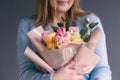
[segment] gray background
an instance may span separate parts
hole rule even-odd
[[[18,80],[18,70],[16,52],[16,43],[17,28],[19,21],[21,18],[31,16],[34,12],[35,6],[36,4],[36,0],[0,0],[0,80]],[[113,80],[119,80],[120,70],[120,64],[119,60],[120,56],[120,35],[120,15],[120,8],[119,10],[120,4],[120,0],[82,0],[82,5],[83,9],[91,11],[95,13],[101,18],[104,29],[106,33],[107,39],[108,55],[109,59],[109,63],[111,67],[112,72]]]

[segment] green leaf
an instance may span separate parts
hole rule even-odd
[[[88,42],[90,38],[90,36],[86,38],[85,37],[84,42]]]
[[[84,35],[85,35],[86,32],[85,29],[81,29],[80,33],[82,37]]]
[[[89,23],[87,19],[85,19],[84,22],[84,24],[88,24]]]
[[[57,33],[57,30],[59,27],[52,26],[52,27],[55,33],[56,31]]]
[[[98,25],[98,22],[94,23],[91,23],[89,26],[89,28],[93,29],[94,27]]]
[[[65,25],[62,23],[57,23],[58,27],[63,27]]]
[[[65,27],[66,27],[66,31],[70,30],[69,29],[70,23],[67,17]]]

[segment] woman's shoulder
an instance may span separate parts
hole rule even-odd
[[[20,23],[28,24],[32,24],[34,20],[33,18],[29,17],[25,17],[20,19]]]
[[[30,30],[31,30],[32,26],[33,28],[34,19],[33,19],[30,17],[23,17],[25,18],[21,18],[19,22],[19,27],[18,25],[19,29]]]
[[[93,22],[99,19],[99,17],[94,13],[88,13],[90,14],[86,14],[82,16],[78,16],[77,20],[80,21],[80,22],[85,20],[86,19],[91,22]]]

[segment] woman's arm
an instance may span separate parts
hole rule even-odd
[[[106,46],[105,31],[104,33],[103,27],[99,18],[99,17],[96,16],[92,14],[92,15],[89,16],[90,20],[89,18],[90,22],[97,22],[100,24],[96,25],[102,30],[103,34],[100,40],[97,45],[96,50],[95,48],[95,53],[99,55],[101,58],[100,62],[98,63],[94,69],[90,74],[90,80],[111,80],[111,72],[110,67],[108,63],[107,49]]]
[[[18,56],[19,70],[19,79],[22,80],[74,80],[72,79],[77,80],[83,79],[83,75],[82,71],[85,70],[85,72],[88,70],[89,66],[88,67],[84,67],[80,69],[79,68],[77,69],[71,69],[71,68],[76,62],[73,60],[65,66],[64,66],[55,72],[54,72],[50,74],[44,73],[44,71],[36,69],[35,64],[28,59],[24,54],[25,48],[28,46],[35,51],[34,48],[29,40],[26,35],[26,33],[30,31],[31,21],[28,19],[24,19],[20,21],[18,32],[17,41],[17,52]]]
[[[50,80],[51,74],[45,74],[41,69],[41,71],[36,69],[34,63],[29,60],[24,54],[24,51],[27,45],[28,46],[32,49],[33,49],[33,47],[31,43],[28,39],[26,35],[27,32],[30,31],[31,22],[33,22],[29,19],[23,19],[22,21],[21,19],[18,30],[17,43],[17,52],[18,56],[19,70],[19,79],[22,80]]]

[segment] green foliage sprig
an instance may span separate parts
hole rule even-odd
[[[86,32],[90,29],[92,29],[99,24],[97,23],[99,22],[94,22],[89,24],[89,22],[86,18],[84,21],[85,26],[86,25],[88,25],[89,29],[88,28],[83,29],[82,28],[80,32],[81,36],[81,39],[82,37],[84,41],[87,42],[89,41],[90,37],[90,35],[86,35]]]
[[[69,30],[70,22],[68,18],[64,19],[65,18],[61,17],[62,21],[66,22],[65,23],[65,25],[62,23],[57,23],[58,26],[52,26],[52,27],[55,32],[57,32],[57,29],[60,27],[65,27],[67,32]]]
[[[88,25],[89,28],[87,28],[81,29],[79,33],[80,33],[82,39],[86,42],[88,42],[90,38],[90,35],[86,35],[87,31],[90,29],[96,28],[94,27],[98,25],[98,22],[94,22],[90,23],[89,22],[86,18],[84,21],[85,26],[86,25]],[[58,28],[59,30],[59,27],[64,27],[65,26],[67,32],[69,30],[70,24],[69,19],[68,18],[64,19],[65,18],[61,17],[62,21],[66,22],[65,23],[65,25],[62,23],[57,23],[58,26],[56,27],[57,26],[52,26],[53,29],[56,33]]]

